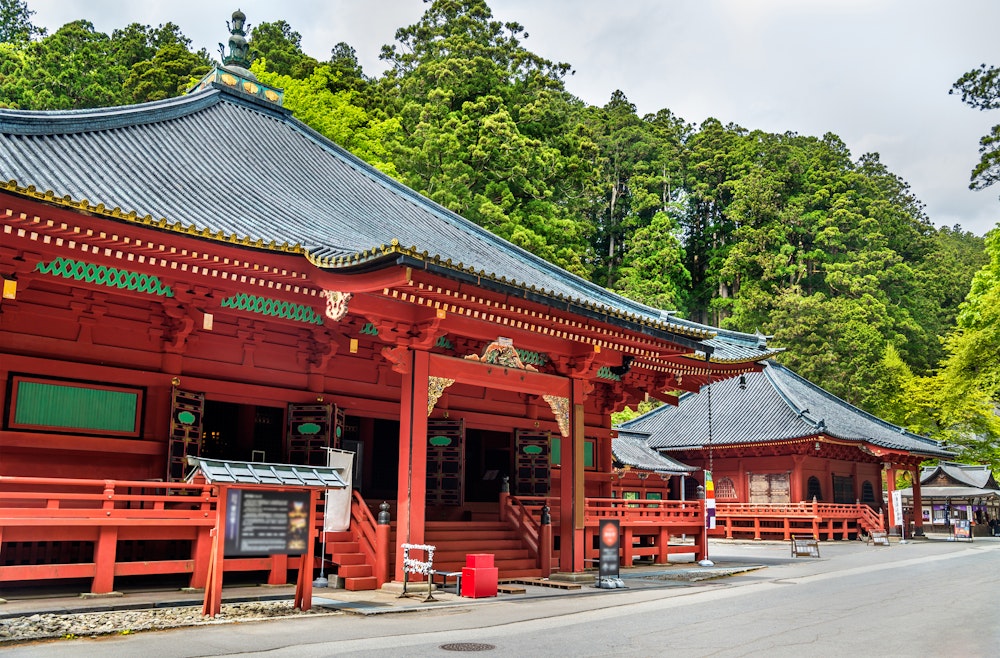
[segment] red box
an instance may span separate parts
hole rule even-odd
[[[461,596],[472,598],[495,597],[498,592],[498,569],[489,567],[478,568],[464,567],[462,571]]]
[[[477,568],[490,568],[494,567],[494,554],[467,554],[466,559],[466,567]]]

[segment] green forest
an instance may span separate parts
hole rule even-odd
[[[253,71],[262,82],[285,89],[285,104],[297,118],[387,174],[498,235],[578,275],[631,298],[714,326],[767,335],[786,366],[864,410],[955,447],[961,460],[1000,467],[1000,229],[980,238],[958,227],[937,229],[906,181],[887,169],[876,153],[853,154],[837,135],[775,134],[710,118],[695,126],[666,108],[641,116],[623,92],[610,89],[604,106],[590,106],[565,90],[571,64],[544,59],[527,48],[523,25],[495,20],[486,0],[433,0],[417,24],[400,27],[380,52],[386,71],[378,77],[365,76],[349,43],[331,44],[329,58],[321,61],[302,51],[300,33],[284,21],[256,23],[249,36]],[[0,0],[0,107],[35,110],[92,108],[153,101],[181,95],[214,64],[206,50],[196,51],[177,25],[128,25],[104,35],[85,19],[67,23],[50,35],[32,24],[30,2]],[[1000,69],[983,65],[957,79],[950,91],[975,110],[1000,108]],[[988,187],[1000,179],[1000,129],[998,125],[980,141],[981,162],[971,173],[972,188]]]

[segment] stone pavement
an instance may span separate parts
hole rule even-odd
[[[554,580],[516,586],[524,593],[500,593],[497,597],[475,598],[457,597],[453,583],[443,589],[439,587],[433,593],[434,601],[426,601],[426,583],[410,584],[408,588],[409,596],[401,599],[402,584],[390,582],[380,590],[357,592],[332,588],[313,588],[313,606],[352,614],[378,614],[485,604],[495,601],[510,601],[562,596],[577,596],[607,592],[594,586],[596,575],[576,583],[567,583]],[[45,614],[59,615],[190,606],[202,606],[203,591],[167,589],[136,589],[109,596],[84,595],[50,589],[0,591],[5,603],[0,604],[0,619]],[[729,561],[707,568],[692,562],[663,565],[638,566],[621,569],[621,577],[626,588],[673,587],[759,569],[763,565],[750,563],[736,563]],[[223,587],[223,603],[290,601],[294,599],[295,586],[236,585]]]
[[[779,541],[722,540],[711,539],[708,550],[715,566],[699,566],[690,554],[673,556],[669,565],[640,565],[621,568],[621,579],[628,589],[647,588],[688,587],[703,581],[722,578],[780,564],[813,559],[790,557],[789,542]],[[400,599],[401,583],[389,583],[380,590],[355,592],[337,588],[313,588],[313,608],[357,614],[380,614],[461,606],[482,605],[492,602],[526,600],[548,597],[595,595],[610,591],[594,587],[594,578],[587,578],[570,589],[554,586],[557,582],[554,577],[548,584],[524,584],[522,593],[501,593],[496,597],[474,599],[456,596],[454,584],[434,592],[434,601],[425,601],[426,589],[421,591],[410,585],[411,596]],[[142,589],[124,590],[120,596],[97,597],[43,587],[18,590],[0,589],[0,619],[41,614],[67,614],[129,610],[141,610],[202,605],[204,592],[173,589]],[[231,603],[293,601],[295,586],[232,585],[224,587],[223,604]],[[822,559],[841,553],[872,549],[860,541],[824,541],[819,543]],[[930,535],[926,538],[908,541],[944,541],[947,537]],[[976,541],[1000,542],[1000,538],[976,538]],[[899,543],[899,537],[890,537],[892,544]]]

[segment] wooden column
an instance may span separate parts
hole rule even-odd
[[[912,500],[914,519],[914,529],[913,534],[920,537],[924,536],[922,506],[922,498],[920,478],[920,468],[918,464],[913,471],[912,488]]]
[[[895,518],[895,512],[893,504],[893,493],[895,489],[896,470],[892,465],[888,465],[885,470],[886,476],[886,484],[888,512],[887,516],[888,520],[890,534],[894,534],[897,532],[896,527],[901,521]]]
[[[570,437],[564,437],[564,446],[561,452],[560,506],[560,571],[572,573],[584,571],[584,391],[584,380],[574,379],[571,381],[570,402]]]
[[[423,544],[425,533],[425,514],[427,459],[427,420],[429,355],[426,351],[409,350],[406,358],[409,364],[409,372],[403,372],[400,415],[399,470],[397,500],[396,552],[397,558],[394,567],[394,580],[403,581],[403,567],[398,546],[402,543]]]

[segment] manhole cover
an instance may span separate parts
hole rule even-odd
[[[467,643],[452,643],[441,645],[440,648],[449,651],[486,651],[495,649],[496,648],[493,644],[479,643]]]

